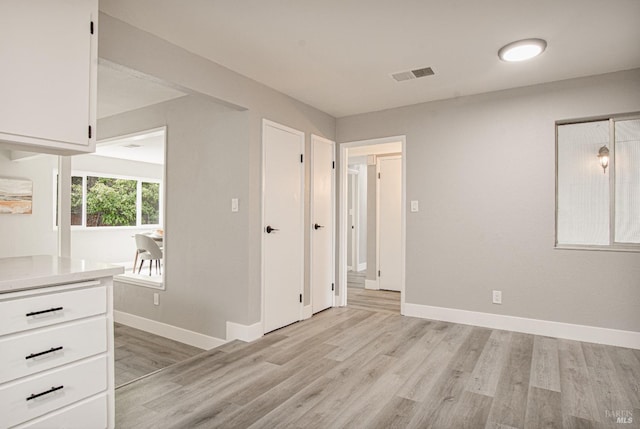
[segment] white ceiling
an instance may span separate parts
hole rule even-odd
[[[153,81],[139,74],[137,75],[99,63],[98,70],[98,119],[137,109],[187,95],[185,93]]]
[[[337,117],[428,101],[640,67],[640,1],[636,0],[267,0],[260,1],[240,0],[100,0],[100,9],[104,12],[247,76]],[[547,39],[548,48],[542,56],[525,63],[503,63],[497,57],[498,48],[512,41],[532,37]],[[427,66],[434,68],[435,76],[397,83],[389,74]]]
[[[96,150],[94,155],[157,164],[164,165],[165,141],[165,130],[154,130],[154,131],[132,135],[100,142],[96,146]]]

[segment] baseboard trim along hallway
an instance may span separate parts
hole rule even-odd
[[[245,325],[233,322],[227,321],[226,326],[226,337],[227,341],[240,340],[240,341],[249,342],[255,341],[263,336],[263,330],[262,323],[258,322],[251,325]]]
[[[503,315],[408,303],[403,303],[402,314],[406,316],[457,323],[462,324],[552,337],[579,341],[637,349],[640,349],[640,332],[629,331],[582,325]]]
[[[209,336],[182,328],[145,318],[125,312],[114,310],[114,316],[115,322],[151,333],[202,349],[207,350],[217,347],[226,343],[228,341],[214,337]]]

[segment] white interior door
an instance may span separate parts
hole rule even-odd
[[[402,268],[401,263],[402,241],[401,217],[402,201],[402,162],[401,157],[393,157],[379,157],[379,164],[380,177],[379,182],[379,214],[378,218],[379,226],[379,288],[388,290],[401,291]]]
[[[297,321],[301,319],[304,264],[303,228],[304,198],[304,166],[302,159],[304,148],[304,133],[269,121],[263,120],[263,317],[264,333],[269,332]]]
[[[334,142],[313,135],[311,142],[311,228],[311,265],[310,270],[312,301],[312,312],[316,313],[333,306],[334,286],[334,242],[335,230],[334,201],[335,185]]]

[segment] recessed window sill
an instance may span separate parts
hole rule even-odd
[[[561,245],[559,244],[554,247],[555,250],[571,250],[594,251],[622,252],[640,253],[640,247],[631,247],[609,246],[591,246],[569,245]]]
[[[122,275],[114,276],[114,281],[117,282],[132,285],[146,287],[154,289],[165,290],[164,281],[163,277],[158,278],[154,276],[148,279],[144,278],[144,276],[132,274],[129,272]]]

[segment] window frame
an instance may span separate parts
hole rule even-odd
[[[133,176],[78,170],[72,170],[71,177],[82,177],[82,225],[71,225],[71,231],[92,231],[109,229],[114,230],[120,229],[125,230],[154,229],[161,228],[164,222],[164,188],[162,179],[158,179],[139,176]],[[86,226],[87,210],[87,177],[93,177],[115,179],[119,179],[136,181],[136,225],[124,226]],[[158,223],[154,224],[142,224],[142,182],[147,183],[157,183],[159,186],[159,201],[158,199],[159,210]],[[53,172],[54,202],[53,221],[54,230],[57,230],[56,218],[57,208],[57,183],[58,171],[56,168]]]
[[[640,112],[617,114],[599,116],[577,119],[560,120],[555,122],[555,217],[554,240],[554,249],[565,250],[615,251],[616,252],[640,252],[640,243],[621,243],[615,241],[616,207],[616,189],[615,185],[616,181],[616,153],[615,124],[620,121],[635,120],[640,120]],[[558,219],[559,197],[559,182],[558,127],[564,125],[579,124],[600,121],[608,121],[609,125],[609,147],[610,153],[608,170],[609,186],[609,245],[601,245],[567,244],[558,242]],[[596,162],[596,155],[594,152],[594,162]]]

